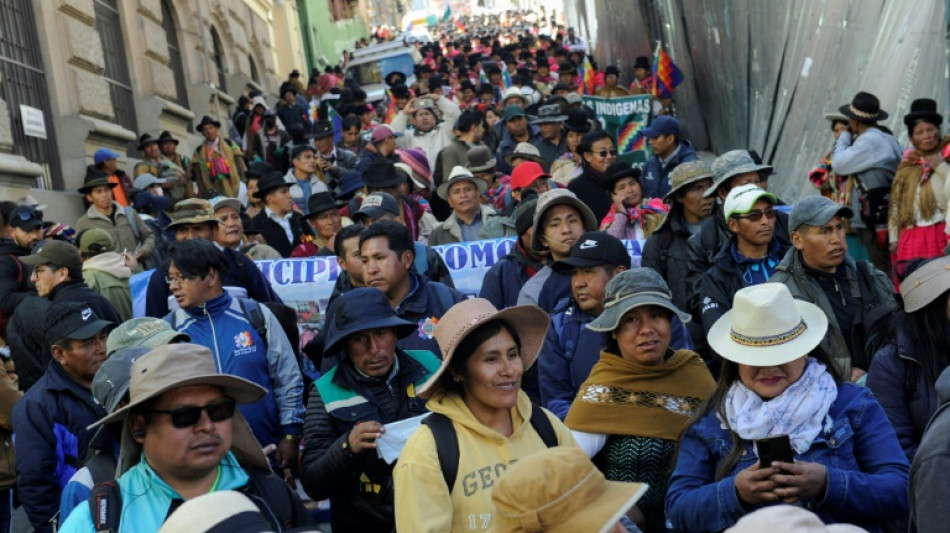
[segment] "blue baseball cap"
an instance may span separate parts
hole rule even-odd
[[[673,117],[666,115],[660,115],[654,119],[650,126],[640,131],[645,138],[654,138],[663,135],[674,135],[678,140],[681,136],[679,122]]]
[[[117,159],[122,155],[107,148],[100,148],[95,152],[93,157],[95,165],[99,165],[108,160],[113,159]]]

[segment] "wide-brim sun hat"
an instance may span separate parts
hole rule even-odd
[[[612,481],[608,481],[580,448],[559,446],[532,454],[512,464],[492,490],[492,501],[495,506],[495,519],[490,533],[534,533],[540,531],[548,533],[607,533],[648,490],[648,484]]]
[[[823,339],[828,327],[828,319],[824,312],[814,304],[793,298],[787,287],[780,283],[765,283],[740,289],[734,296],[732,309],[727,312],[714,323],[707,336],[710,347],[723,358],[738,364],[759,367],[776,366],[788,363],[809,354]]]
[[[429,398],[443,388],[442,379],[447,370],[458,347],[470,333],[485,323],[495,320],[501,320],[507,323],[517,334],[520,340],[520,354],[525,372],[535,363],[542,347],[550,324],[550,317],[538,307],[531,305],[512,306],[500,311],[493,306],[489,300],[479,298],[465,300],[451,307],[439,320],[434,329],[433,334],[442,352],[442,364],[417,391],[419,398]]]
[[[397,338],[405,337],[418,329],[418,325],[398,317],[380,290],[370,287],[361,287],[347,291],[334,301],[332,306],[327,311],[326,328],[325,354],[335,354],[342,349],[344,341],[353,334],[369,330],[384,328],[394,328]]]
[[[709,197],[715,194],[718,188],[723,184],[735,176],[751,172],[773,171],[773,167],[769,165],[757,164],[747,150],[732,150],[721,155],[714,160],[711,168],[714,175],[713,184],[705,191],[704,196]]]
[[[702,180],[715,178],[712,171],[705,163],[699,160],[682,163],[675,168],[670,174],[671,188],[663,198],[664,203],[670,204],[676,192],[687,186]]]
[[[912,313],[924,308],[940,296],[950,290],[950,257],[944,256],[930,261],[923,265],[906,277],[900,285],[900,291],[903,302],[904,312]]]
[[[691,320],[691,315],[680,310],[673,302],[672,294],[667,284],[660,275],[650,268],[638,267],[623,271],[614,276],[608,283],[605,290],[604,311],[586,326],[589,330],[601,332],[611,332],[617,329],[623,316],[628,312],[636,308],[646,306],[658,306],[666,309],[679,318],[681,322],[686,323]]]
[[[437,189],[437,193],[440,198],[447,200],[451,186],[462,181],[468,181],[474,185],[480,195],[486,191],[487,187],[485,180],[477,177],[467,168],[460,166],[455,166],[452,170],[450,175],[447,180],[440,184]]]

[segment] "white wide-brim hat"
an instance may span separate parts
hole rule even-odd
[[[708,341],[711,348],[723,358],[738,364],[759,367],[782,365],[800,358],[810,353],[824,338],[828,325],[828,319],[824,312],[814,304],[794,299],[786,286],[779,283],[765,283],[740,289],[735,295],[732,309],[717,320],[708,333]]]

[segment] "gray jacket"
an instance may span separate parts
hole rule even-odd
[[[950,368],[943,371],[935,384],[940,406],[931,419],[921,441],[911,467],[909,488],[910,526],[911,533],[921,532],[942,531],[950,521],[950,502],[945,496],[950,493],[950,476],[945,475],[950,469],[950,412],[947,408],[950,404]]]
[[[815,304],[824,312],[828,319],[828,329],[820,345],[827,353],[835,359],[845,378],[850,377],[852,356],[847,347],[844,335],[852,335],[849,325],[847,331],[842,331],[828,297],[816,280],[805,271],[805,266],[797,249],[791,248],[777,268],[776,272],[768,282],[784,283],[795,298]],[[887,275],[877,269],[873,269],[873,284],[878,301],[893,300],[893,287]],[[847,287],[852,297],[862,300],[869,295],[863,295],[861,291],[856,262],[849,256],[845,256],[845,262],[848,282]]]
[[[456,214],[454,212],[443,222],[434,228],[428,239],[428,245],[433,246],[463,242],[461,231]],[[483,227],[495,215],[495,211],[489,206],[482,204],[480,207],[480,214]]]

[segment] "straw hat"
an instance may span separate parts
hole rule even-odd
[[[945,256],[930,261],[920,267],[907,277],[900,285],[900,292],[903,299],[904,311],[908,313],[915,312],[925,307],[938,297],[950,289],[950,257]]]
[[[244,494],[234,491],[215,491],[186,501],[171,514],[157,533],[175,533],[185,531],[196,533],[271,533],[273,529],[264,518],[259,508]]]
[[[550,322],[550,317],[538,307],[530,305],[513,306],[499,311],[487,299],[475,298],[463,301],[450,308],[439,320],[434,330],[434,336],[439,345],[443,355],[443,361],[440,367],[417,392],[420,398],[429,398],[442,388],[441,377],[446,373],[456,349],[470,333],[485,323],[496,319],[505,321],[517,334],[520,340],[520,353],[525,371],[535,362],[543,345]]]
[[[532,533],[542,531],[549,533],[605,533],[611,529],[648,489],[647,484],[608,481],[580,448],[556,447],[534,453],[512,464],[492,490],[491,498],[496,510],[492,533]]]
[[[724,358],[738,364],[760,367],[781,365],[790,362],[810,353],[822,340],[827,330],[828,320],[824,312],[814,304],[794,299],[786,286],[779,283],[766,283],[740,289],[735,295],[732,309],[717,320],[708,333],[709,346]]]
[[[481,195],[487,188],[487,183],[483,179],[475,177],[472,171],[462,166],[454,166],[447,180],[440,184],[437,189],[437,193],[440,198],[447,200],[449,195],[449,190],[453,184],[463,181],[467,181],[473,184]]]
[[[787,505],[773,505],[758,510],[743,517],[732,527],[726,530],[726,533],[758,533],[764,531],[772,533],[866,533],[867,530],[851,524],[824,524],[817,515],[799,506]]]

